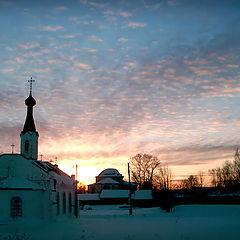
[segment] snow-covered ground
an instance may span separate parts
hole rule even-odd
[[[56,222],[43,222],[34,220],[27,222],[20,222],[16,224],[0,225],[0,239],[21,239],[42,240],[46,239],[69,240],[135,240],[162,239],[171,240],[188,240],[192,239],[197,240],[205,240],[209,239],[214,240],[228,240],[240,238],[240,206],[222,205],[188,205],[184,206],[175,206],[172,213],[167,213],[159,208],[134,208],[132,217],[128,215],[128,209],[122,208],[118,206],[91,206],[92,210],[82,210],[78,220],[64,220]]]

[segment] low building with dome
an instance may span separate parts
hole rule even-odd
[[[96,177],[96,182],[92,184],[88,185],[88,192],[91,193],[101,193],[103,189],[104,190],[125,190],[129,189],[129,182],[128,182],[122,179],[125,177],[116,169],[114,168],[108,168],[104,170],[97,176]],[[131,182],[131,187],[133,191],[135,191],[137,186],[136,185],[135,183]]]
[[[152,190],[143,190],[137,191],[137,185],[134,181],[130,183],[131,189],[129,189],[129,182],[122,179],[125,177],[115,168],[107,168],[100,173],[96,178],[96,182],[92,184],[88,185],[88,193],[78,194],[78,199],[80,208],[83,209],[85,205],[111,204],[129,204],[130,193],[131,191],[131,196],[134,206],[151,206],[152,202]]]

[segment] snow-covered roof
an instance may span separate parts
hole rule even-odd
[[[99,174],[99,177],[114,177],[118,176],[120,177],[122,176],[117,169],[112,168],[108,168],[104,170]]]
[[[116,181],[111,178],[105,178],[97,182],[97,184],[118,184],[120,183]]]
[[[40,190],[44,190],[46,189],[42,186],[38,184],[24,178],[10,177],[0,180],[0,189],[25,189]]]
[[[5,173],[4,177],[7,176],[7,168],[8,164],[10,166],[10,170],[8,174],[12,177],[15,176],[22,178],[22,177],[26,177],[27,175],[26,171],[31,171],[36,168],[40,169],[43,172],[44,180],[56,179],[58,184],[62,184],[66,186],[72,187],[75,183],[75,179],[71,177],[64,172],[58,168],[58,165],[54,165],[49,162],[46,162],[38,160],[28,159],[23,156],[24,155],[18,154],[3,154],[1,155],[0,156],[0,160],[1,166],[3,165],[5,169]],[[14,172],[13,169],[18,169],[18,173],[12,174]],[[35,178],[39,180],[43,178],[41,177],[37,177]]]
[[[135,182],[130,182],[131,186],[136,186],[138,184]],[[124,186],[125,185],[129,185],[129,182],[124,180],[123,181]]]
[[[83,193],[85,194],[79,194],[77,195],[78,199],[78,200],[82,201],[80,200],[97,200],[95,201],[100,200],[100,197],[98,193],[91,193],[93,194],[87,193]]]
[[[0,160],[5,161],[15,159],[20,160],[24,159],[26,160],[28,159],[23,156],[24,155],[18,154],[11,154],[5,153],[0,155]]]
[[[101,200],[103,198],[128,198],[129,194],[129,190],[102,190],[102,191],[100,195]]]
[[[152,199],[152,190],[138,190],[140,191],[135,191],[135,197],[133,197],[137,200],[146,199]]]

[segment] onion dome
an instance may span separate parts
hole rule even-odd
[[[36,104],[36,100],[32,97],[31,93],[31,91],[29,96],[25,101],[25,105],[28,106],[35,106]]]
[[[36,105],[36,101],[32,96],[31,92],[30,90],[30,94],[29,96],[25,101],[25,103],[27,107],[27,114],[23,130],[22,132],[23,134],[30,131],[31,132],[36,132],[35,123],[34,124],[33,113],[33,106]]]

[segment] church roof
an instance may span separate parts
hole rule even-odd
[[[0,181],[0,189],[23,189],[40,190],[47,190],[44,187],[38,184],[24,178],[10,177],[8,177],[1,180]]]
[[[108,168],[104,170],[97,176],[102,177],[115,177],[117,176],[122,177],[122,176],[117,169],[112,168]]]
[[[75,183],[75,179],[74,179],[67,174],[61,170],[59,169],[57,165],[54,165],[49,162],[45,162],[37,160],[28,159],[24,156],[20,154],[3,154],[1,155],[0,156],[0,164],[5,161],[14,162],[15,164],[18,163],[18,168],[21,164],[22,166],[21,161],[25,160],[25,163],[29,163],[29,164],[33,165],[38,168],[45,173],[51,178],[56,178],[58,182],[63,184],[66,186],[71,186]],[[28,171],[28,168],[24,168],[22,172],[21,170],[21,174],[25,174],[23,173],[25,170]],[[11,170],[10,168],[10,172],[11,174]],[[1,168],[1,164],[0,166]]]

